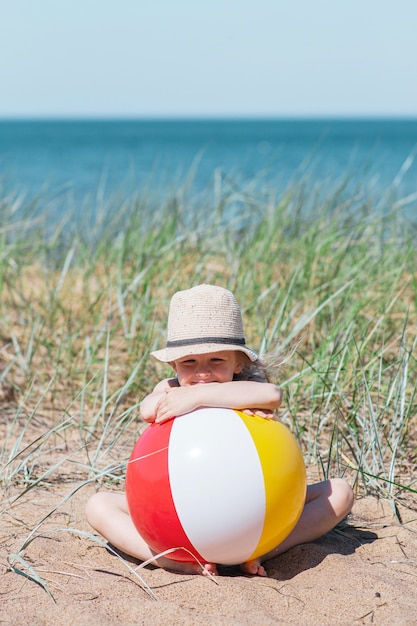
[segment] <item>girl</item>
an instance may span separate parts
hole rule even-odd
[[[151,393],[142,400],[140,409],[143,419],[149,423],[165,421],[204,407],[219,407],[243,410],[249,414],[254,413],[268,419],[273,418],[273,412],[281,405],[282,397],[280,389],[269,381],[256,353],[246,346],[240,309],[232,293],[220,287],[205,284],[175,293],[171,300],[168,321],[166,348],[151,353],[155,358],[172,366],[177,376],[160,381]],[[350,512],[353,502],[352,490],[344,479],[332,479],[307,487],[305,506],[298,522],[288,537],[273,550],[261,558],[242,564],[243,573],[263,576],[267,575],[262,563],[298,544],[312,541],[329,531]],[[143,561],[151,558],[155,555],[139,534],[131,520],[125,495],[102,492],[90,497],[86,511],[89,524],[118,549]],[[169,570],[217,575],[216,563],[207,563],[203,569],[196,563],[180,563],[160,556],[154,563]]]

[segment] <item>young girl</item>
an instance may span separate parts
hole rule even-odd
[[[169,420],[203,407],[218,407],[238,409],[270,419],[281,403],[282,395],[278,387],[268,381],[266,373],[255,352],[246,346],[240,309],[232,293],[220,287],[205,284],[173,294],[170,305],[166,348],[152,353],[155,358],[172,366],[176,374],[175,378],[162,380],[142,402],[140,409],[143,419],[149,423]],[[353,503],[353,495],[350,486],[343,479],[333,479],[308,486],[304,509],[296,526],[287,538],[272,551],[260,558],[240,565],[245,574],[267,576],[262,563],[284,552],[295,545],[312,541],[330,530],[349,513]],[[99,492],[90,498],[86,511],[89,524],[118,549],[143,561],[151,558],[155,555],[139,534],[131,520],[125,494]],[[171,570],[189,573],[217,574],[216,563],[207,563],[203,569],[196,563],[180,563],[160,556],[154,563]]]

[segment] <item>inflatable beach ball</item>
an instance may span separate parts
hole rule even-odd
[[[130,514],[139,534],[157,554],[171,548],[179,548],[166,556],[177,561],[192,561],[194,555],[201,563],[210,562],[227,565],[238,564],[260,556],[274,548],[286,538],[294,527],[304,506],[306,489],[305,469],[300,449],[294,437],[283,424],[229,409],[204,408],[160,424],[153,424],[144,431],[133,450],[126,474],[126,492]]]

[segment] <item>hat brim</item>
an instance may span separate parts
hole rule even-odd
[[[207,344],[201,344],[176,347],[171,347],[151,352],[151,355],[158,360],[162,362],[169,363],[185,357],[224,351],[237,351],[242,352],[247,355],[252,362],[258,361],[258,355],[248,347],[234,344],[205,343]]]

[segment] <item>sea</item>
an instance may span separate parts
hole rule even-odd
[[[3,197],[37,198],[48,195],[57,198],[71,196],[73,202],[81,202],[86,197],[139,194],[146,194],[162,198],[181,191],[195,197],[219,190],[219,183],[237,189],[269,189],[282,194],[291,186],[303,184],[318,187],[328,193],[344,185],[354,193],[358,190],[372,196],[376,201],[389,191],[394,193],[413,214],[416,210],[417,188],[417,119],[203,119],[177,120],[140,119],[130,120],[0,120],[0,192]]]

